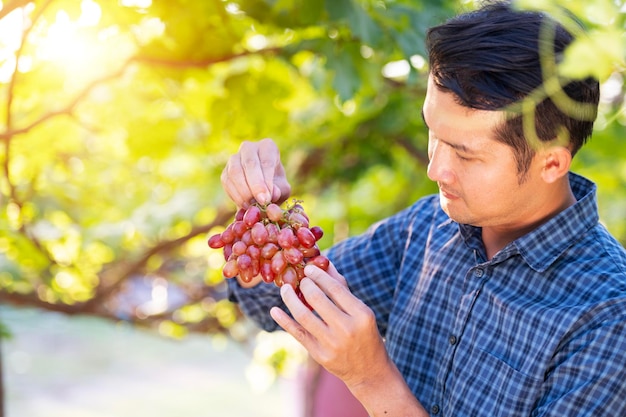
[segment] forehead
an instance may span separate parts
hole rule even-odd
[[[426,97],[422,111],[425,123],[431,132],[439,138],[448,140],[481,141],[495,141],[495,129],[505,121],[505,113],[501,111],[492,111],[472,109],[459,104],[452,93],[443,91],[436,86],[431,77],[429,77]]]

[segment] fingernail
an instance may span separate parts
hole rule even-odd
[[[261,204],[266,205],[264,204],[269,204],[271,201],[271,197],[268,193],[264,192],[257,195],[257,201]]]

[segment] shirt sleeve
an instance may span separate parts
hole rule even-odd
[[[555,355],[553,368],[547,371],[544,394],[533,415],[538,417],[585,416],[626,416],[626,300],[622,299],[613,302],[602,314],[598,314],[586,324],[573,331],[572,336]]]
[[[346,280],[352,293],[371,308],[375,314],[379,330],[384,337],[386,332],[390,311],[392,310],[403,264],[410,258],[409,262],[419,260],[424,252],[426,232],[436,220],[436,201],[432,198],[423,198],[408,208],[371,226],[364,234],[341,242],[333,247],[328,253],[329,258]]]
[[[361,235],[349,238],[337,244],[328,250],[327,255],[347,281],[351,291],[374,311],[380,331],[384,335],[389,312],[391,308],[398,275],[409,237],[424,234],[411,232],[421,230],[424,226],[415,224],[416,220],[426,223],[432,222],[433,209],[436,205],[432,198],[426,198],[417,202],[412,206],[371,226],[366,232]],[[263,329],[267,331],[280,329],[268,312],[273,306],[277,306],[288,312],[275,285],[261,283],[253,288],[243,288],[233,279],[228,279],[229,300],[238,303],[243,313]],[[413,256],[419,256],[414,251]]]
[[[277,330],[280,328],[270,315],[269,311],[273,306],[277,306],[286,311],[286,307],[280,296],[279,289],[276,285],[271,284],[261,283],[254,287],[248,288],[244,288],[240,286],[236,279],[227,279],[229,300],[238,304],[243,314],[264,330],[269,331]]]

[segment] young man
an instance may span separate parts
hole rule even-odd
[[[229,283],[233,295],[244,311],[268,331],[281,326],[303,344],[315,360],[342,380],[372,416],[626,416],[626,251],[599,223],[593,183],[568,171],[572,157],[590,135],[599,97],[596,80],[575,81],[563,87],[577,113],[558,107],[549,99],[542,99],[532,114],[511,114],[512,106],[529,96],[537,97],[546,74],[541,52],[549,41],[549,58],[556,59],[573,38],[544,14],[518,11],[501,2],[458,17],[428,31],[430,69],[427,94],[422,111],[429,133],[429,177],[439,185],[439,195],[422,198],[409,208],[372,226],[366,233],[335,245],[328,253],[332,263],[328,273],[309,265],[300,288],[316,314],[303,305],[289,285],[279,291],[272,285],[243,285],[232,279]],[[222,175],[223,186],[235,203],[244,207],[253,199],[263,203],[286,200],[291,190],[273,141],[245,142],[228,163]]]

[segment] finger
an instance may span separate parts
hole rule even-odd
[[[335,266],[332,262],[329,262],[329,264],[328,268],[326,272],[332,277],[346,287],[348,287],[347,281],[345,279],[338,271]],[[315,267],[314,264],[313,267]]]
[[[283,165],[279,164],[276,168],[274,176],[274,183],[273,187],[272,200],[278,204],[280,204],[286,200],[290,196],[291,192],[291,187],[286,178],[286,174]]]
[[[266,204],[270,202],[273,190],[273,179],[276,163],[275,156],[268,144],[269,140],[263,140],[264,145],[261,148],[261,142],[257,143],[243,142],[239,151],[241,164],[247,185],[253,197],[261,204]]]
[[[313,265],[309,265],[304,268],[305,276],[311,279],[332,302],[343,311],[347,313],[356,308],[361,309],[364,305],[361,300],[354,296],[347,287],[345,279],[333,268],[329,268],[333,275]],[[320,308],[325,306],[325,303],[318,306],[314,305],[318,296],[315,291],[306,286],[302,286],[304,279],[301,282],[301,288],[308,302],[322,315]]]
[[[315,349],[315,338],[302,326],[293,319],[284,311],[278,307],[272,307],[270,310],[270,315],[276,322],[279,326],[293,337],[309,352]]]
[[[280,292],[282,298],[292,315],[294,320],[305,330],[316,338],[322,337],[322,336],[326,329],[326,324],[312,312],[300,299],[291,285],[282,285]]]
[[[267,194],[256,196],[259,198],[263,198],[263,200],[258,201],[262,204],[266,204],[279,199],[283,195],[280,183],[285,182],[284,171],[280,159],[280,153],[275,143],[270,139],[265,138],[258,142],[258,151],[261,169],[267,190]],[[275,199],[276,190],[277,188],[280,194]],[[277,176],[281,176],[281,171],[283,178],[277,178]]]
[[[221,177],[222,187],[228,195],[238,207],[243,207],[247,205],[252,198],[252,196],[248,190],[248,186],[246,182],[242,167],[238,155],[235,155],[230,158],[222,172]]]
[[[307,304],[311,306],[312,311],[328,326],[332,327],[334,322],[335,323],[346,318],[347,312],[333,301],[331,299],[329,295],[324,292],[312,279],[305,277],[300,282],[299,288]]]

